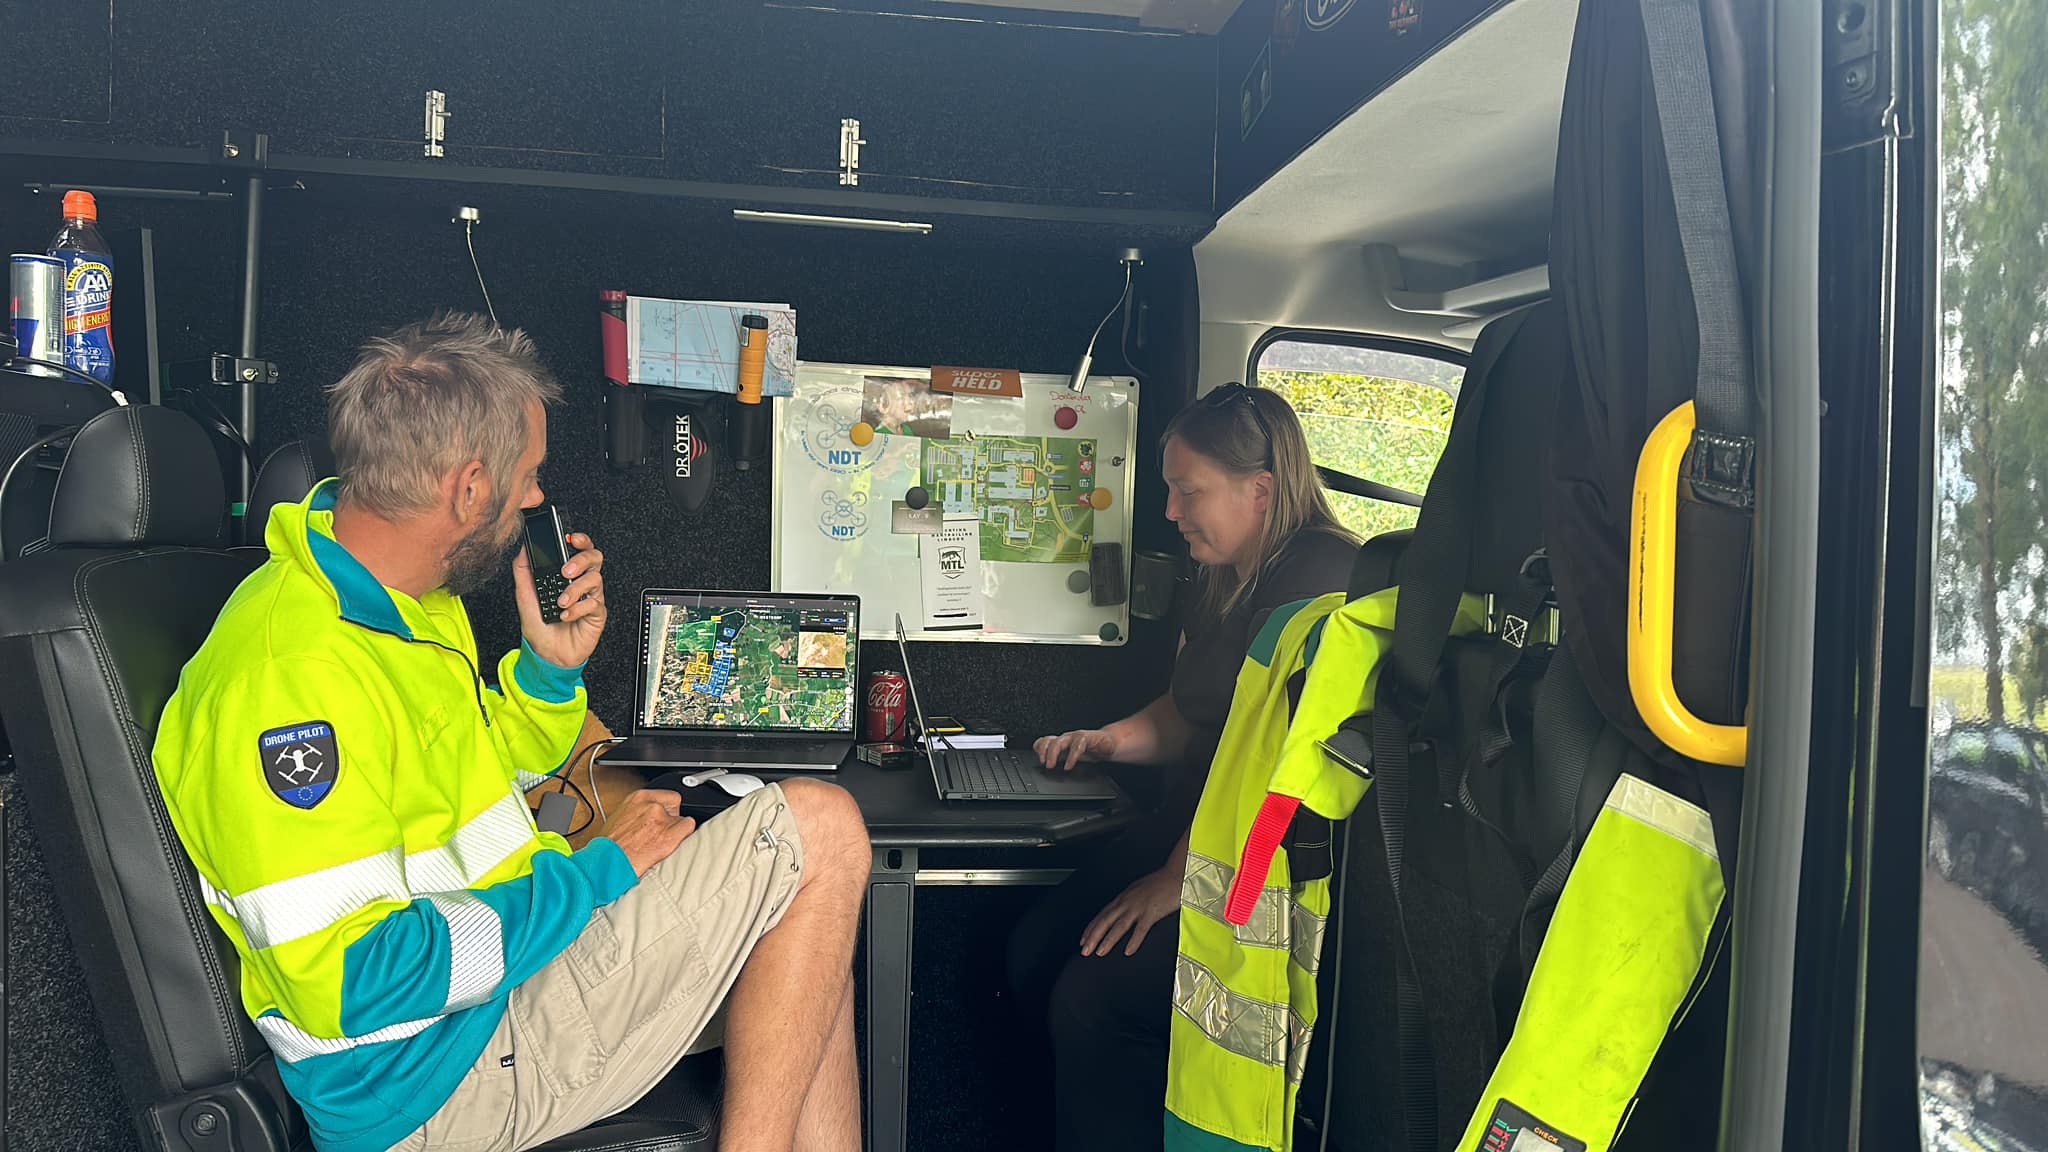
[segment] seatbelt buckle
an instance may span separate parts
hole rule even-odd
[[[1498,604],[1495,594],[1487,593],[1485,632],[1496,636],[1509,647],[1519,650],[1527,647],[1532,643],[1553,647],[1559,642],[1561,632],[1555,605],[1547,599],[1532,613],[1533,619]]]

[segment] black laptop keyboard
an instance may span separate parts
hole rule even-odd
[[[1040,790],[1027,764],[1020,755],[1008,750],[984,749],[945,749],[945,761],[953,786],[960,791],[1000,793],[1035,793]]]

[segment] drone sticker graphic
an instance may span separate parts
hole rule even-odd
[[[837,541],[850,541],[864,534],[868,519],[864,510],[868,503],[868,494],[864,491],[850,491],[843,495],[835,491],[828,490],[821,494],[821,511],[819,523],[821,531],[827,538]]]
[[[825,392],[812,401],[807,414],[801,417],[802,446],[809,459],[820,468],[842,475],[865,473],[881,462],[886,452],[886,442],[879,437],[865,445],[856,445],[851,438],[852,427],[860,418],[863,396],[861,389],[840,387]]]

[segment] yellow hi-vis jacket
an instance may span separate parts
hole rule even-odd
[[[1350,817],[1370,782],[1332,761],[1322,746],[1346,720],[1372,707],[1380,662],[1392,644],[1397,588],[1346,603],[1337,594],[1277,608],[1251,646],[1191,835],[1183,895],[1167,1095],[1166,1142],[1171,1152],[1291,1150],[1296,1100],[1317,1015],[1315,979],[1329,906],[1328,880],[1291,883],[1280,840],[1301,805],[1333,821]],[[1680,1016],[1702,962],[1722,896],[1721,875],[1706,812],[1636,777],[1623,775],[1578,853],[1547,932],[1515,1028],[1460,1145],[1460,1152],[1606,1152],[1623,1123],[1652,1057]],[[1485,626],[1484,598],[1467,595],[1453,621],[1453,636]],[[1304,664],[1309,670],[1291,721],[1287,718],[1286,680]]]
[[[499,686],[485,685],[463,604],[443,589],[416,599],[385,588],[332,537],[335,482],[326,481],[301,504],[276,507],[266,529],[270,559],[239,586],[182,676],[158,728],[153,761],[172,823],[194,863],[212,916],[239,953],[242,1004],[278,1058],[281,1080],[306,1113],[316,1145],[326,1152],[383,1152],[433,1116],[480,1055],[501,1020],[510,990],[552,960],[637,879],[623,851],[603,837],[572,854],[560,836],[536,832],[523,792],[566,762],[586,712],[580,670],[552,666],[525,646],[498,662]]]
[[[1277,606],[1252,641],[1236,682],[1231,708],[1191,829],[1182,895],[1173,1001],[1165,1124],[1168,1150],[1285,1149],[1315,1016],[1315,978],[1330,901],[1327,878],[1292,884],[1279,844],[1294,811],[1268,810],[1267,797],[1289,728],[1288,679],[1311,659],[1311,636],[1329,614],[1345,606],[1343,593]],[[1370,598],[1392,624],[1393,595]]]

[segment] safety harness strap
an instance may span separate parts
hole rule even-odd
[[[1698,360],[1695,393],[1696,430],[1691,463],[1693,488],[1701,498],[1743,510],[1754,506],[1754,391],[1752,366],[1723,173],[1722,154],[1698,0],[1641,0],[1647,58],[1698,334]]]

